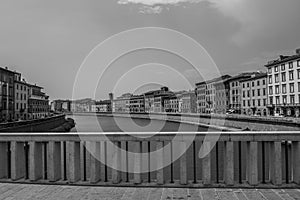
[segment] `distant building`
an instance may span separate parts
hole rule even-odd
[[[201,82],[196,84],[197,106],[197,112],[200,113],[225,113],[228,108],[229,96],[229,85],[227,81],[227,80],[232,77],[228,75],[224,75],[222,76],[205,82]]]
[[[280,58],[276,60],[270,61],[266,66],[268,73],[267,83],[268,81],[268,109],[270,115],[278,114],[282,114],[287,116],[291,116],[300,117],[300,49],[297,49],[295,55],[289,56],[280,56]]]
[[[14,116],[14,90],[14,80],[15,72],[8,70],[8,68],[4,68],[0,67],[0,121],[9,121],[13,120]]]
[[[130,111],[130,99],[132,95],[133,94],[127,93],[115,99],[113,99],[112,104],[112,111],[114,112],[118,112],[129,113]]]
[[[197,111],[196,96],[195,91],[189,91],[182,94],[178,97],[178,101],[179,111],[181,113],[196,113]]]
[[[133,113],[144,113],[145,111],[145,99],[143,95],[135,95],[130,97],[130,112]]]
[[[71,101],[69,100],[54,100],[51,104],[51,110],[57,112],[71,112]]]
[[[206,82],[199,82],[201,83],[196,83],[196,87],[197,103],[197,113],[206,113]]]
[[[16,72],[15,71],[14,86],[15,95],[14,108],[14,119],[17,120],[21,119],[22,120],[26,120],[30,118],[28,111],[28,100],[29,94],[30,84],[26,83],[24,79],[22,79],[21,74]]]
[[[28,90],[28,96],[29,94],[28,101],[28,112],[31,119],[37,119],[47,117],[49,114],[50,109],[49,102],[49,96],[48,96],[43,92],[42,91],[43,88],[39,86],[35,85],[29,85]]]
[[[110,112],[112,111],[111,106],[111,101],[109,100],[105,100],[103,101],[96,101],[95,104],[91,105],[91,110],[92,112],[96,112],[105,113]]]
[[[214,108],[214,112],[220,114],[226,114],[229,109],[230,95],[230,90],[229,81],[228,81],[231,76],[227,75],[225,76],[223,76],[215,81],[214,83],[215,91]]]
[[[176,95],[172,96],[171,96],[165,99],[164,102],[164,108],[165,112],[172,113],[178,113],[179,111],[179,103],[178,99]]]
[[[168,87],[163,87],[159,90],[150,91],[144,94],[145,102],[145,112],[152,113],[154,112],[155,113],[165,112],[164,105],[165,99],[168,99],[169,97],[174,95],[174,93],[170,91]]]
[[[241,114],[242,110],[242,90],[241,81],[248,79],[260,73],[258,72],[244,72],[229,79],[228,81],[230,89],[229,92],[230,97],[229,106],[231,111],[237,114]]]
[[[95,101],[90,98],[84,98],[86,99],[75,100],[71,102],[71,112],[92,112],[92,105],[95,105]]]
[[[257,115],[266,116],[267,114],[267,75],[266,73],[262,73],[255,76],[251,78],[247,79],[241,81],[242,87],[242,114],[249,115]]]

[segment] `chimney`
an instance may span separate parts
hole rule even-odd
[[[296,54],[299,55],[300,55],[300,48],[296,49]]]
[[[114,97],[113,93],[109,93],[109,97],[110,101],[113,101]]]

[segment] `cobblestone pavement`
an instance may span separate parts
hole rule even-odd
[[[86,199],[97,200],[165,200],[177,199],[184,200],[212,200],[216,199],[221,200],[264,200],[268,199],[273,200],[287,200],[300,199],[300,190],[294,189],[280,189],[276,190],[268,189],[195,189],[153,188],[134,188],[110,187],[63,186],[55,185],[10,184],[0,183],[0,199],[11,200],[38,200],[36,199],[45,200],[52,200],[75,199],[82,200]]]

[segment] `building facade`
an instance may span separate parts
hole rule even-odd
[[[242,86],[241,81],[248,79],[260,73],[258,72],[245,72],[233,77],[228,80],[229,88],[229,92],[230,98],[229,105],[230,111],[237,114],[241,114],[242,112]]]
[[[112,107],[112,111],[114,112],[118,112],[129,113],[130,111],[130,99],[132,95],[133,94],[127,93],[125,95],[124,93],[121,97],[117,97],[119,98],[113,100]]]
[[[178,104],[179,108],[179,112],[182,113],[196,113],[197,111],[197,100],[196,96],[195,91],[187,91],[179,96],[178,99],[179,103]]]
[[[282,115],[294,117],[300,117],[300,51],[298,48],[295,55],[289,56],[280,56],[280,58],[276,60],[271,61],[266,65],[268,76],[267,80],[268,88],[268,110],[270,115],[282,114]]]
[[[3,122],[8,121],[12,121],[14,117],[14,80],[15,72],[8,70],[8,68],[4,68],[0,67],[0,116],[0,121]]]
[[[242,87],[242,114],[247,115],[254,115],[267,116],[267,74],[265,73],[261,73],[263,74],[259,74],[254,77],[244,80],[241,81]]]
[[[196,87],[195,91],[196,89],[197,99],[197,113],[206,113],[206,82],[199,82],[201,83],[196,83]]]
[[[230,89],[228,79],[229,81],[230,76],[227,75],[227,76],[222,77],[217,80],[214,82],[215,92],[215,93],[214,112],[220,114],[226,114],[229,109],[230,95]]]
[[[14,119],[17,120],[26,120],[30,118],[29,114],[28,113],[28,96],[29,92],[30,84],[26,83],[24,79],[22,80],[21,74],[15,72],[14,89],[15,93],[14,110]]]
[[[43,88],[39,86],[35,85],[30,85],[28,88],[28,96],[29,94],[28,101],[28,112],[30,119],[35,119],[44,118],[48,116],[49,116],[50,109],[49,102],[49,96],[48,96],[43,92],[42,91]]]
[[[145,100],[144,95],[133,95],[135,96],[131,96],[130,101],[130,113],[144,113],[145,111]]]

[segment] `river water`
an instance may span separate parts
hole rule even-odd
[[[185,132],[204,132],[208,131],[208,128],[194,125],[175,122],[157,120],[143,119],[136,119],[138,118],[133,119],[129,118],[117,117],[97,116],[97,123],[95,123],[95,116],[82,115],[77,115],[75,116],[67,116],[73,118],[74,118],[76,123],[76,127],[71,130],[71,132],[126,132],[174,132],[178,131]],[[209,129],[209,131],[217,131],[213,130]]]

